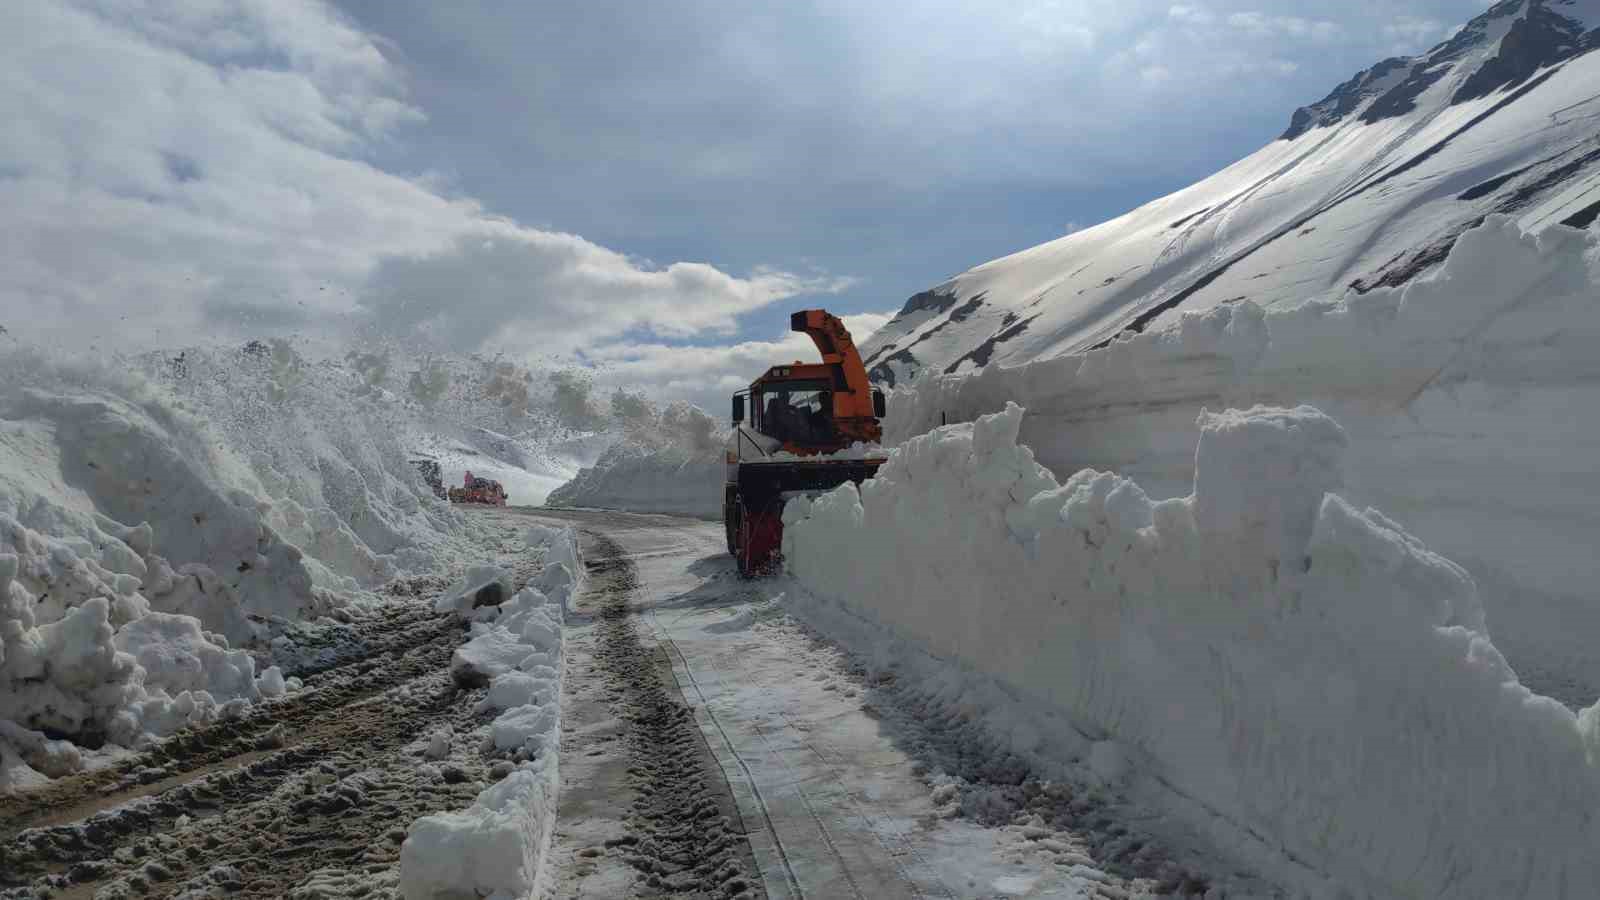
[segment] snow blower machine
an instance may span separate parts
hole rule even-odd
[[[859,483],[872,476],[885,460],[881,454],[855,447],[859,444],[876,445],[881,437],[880,419],[885,415],[885,395],[871,387],[863,362],[843,322],[824,310],[804,310],[791,315],[791,330],[807,334],[821,353],[823,362],[773,366],[732,399],[732,432],[726,454],[727,470],[723,511],[728,548],[744,577],[753,577],[773,570],[782,545],[782,507],[794,496],[823,494],[847,482]]]

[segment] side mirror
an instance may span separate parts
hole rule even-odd
[[[736,425],[744,421],[745,415],[745,397],[742,395],[735,395],[732,399],[732,422]]]
[[[886,416],[886,401],[885,396],[882,391],[878,389],[873,389],[872,394],[873,412],[874,416],[881,419]]]

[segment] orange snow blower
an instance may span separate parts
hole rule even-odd
[[[832,456],[858,442],[876,444],[881,438],[880,419],[886,414],[884,393],[872,388],[860,356],[844,323],[824,310],[804,310],[791,315],[791,330],[807,334],[821,353],[823,362],[774,366],[731,399],[733,430],[726,455],[727,469],[723,510],[728,549],[738,561],[740,573],[748,577],[770,571],[782,546],[782,508],[793,496],[821,494],[847,482],[859,483],[873,475],[885,458],[863,453],[859,459]]]

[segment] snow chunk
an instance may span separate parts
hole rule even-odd
[[[109,735],[132,741],[138,734],[137,719],[128,717],[124,712],[145,695],[141,684],[144,674],[133,657],[116,648],[109,618],[111,607],[107,599],[95,597],[69,610],[61,620],[35,627],[26,605],[11,604],[14,614],[0,620],[0,635],[5,647],[4,663],[0,663],[0,719],[11,720],[26,729],[50,732],[60,735]],[[9,576],[16,571],[16,556],[4,555],[0,557],[0,599],[10,591],[13,600],[28,596]]]
[[[453,652],[450,668],[453,679],[464,687],[482,686],[499,675],[517,670],[528,671],[539,666],[555,666],[559,664],[561,608],[536,588],[526,588],[503,606],[501,616],[495,623],[474,625],[475,636]]]
[[[263,672],[257,680],[257,687],[262,697],[275,698],[283,696],[288,690],[287,682],[278,666],[271,666]]]
[[[454,736],[453,730],[448,724],[435,730],[430,736],[428,747],[424,750],[424,756],[431,760],[443,760],[449,756]]]
[[[538,706],[529,704],[512,708],[496,718],[491,725],[491,735],[495,748],[501,751],[524,750],[530,757],[542,753],[556,739],[555,726],[559,717],[558,708],[553,704]]]
[[[486,790],[466,811],[426,816],[413,823],[401,848],[401,891],[406,900],[435,900],[444,896],[513,897],[532,896],[541,879],[554,820],[557,789],[552,766],[548,769],[524,766]]]
[[[80,771],[83,765],[82,755],[75,745],[67,741],[49,739],[44,734],[26,729],[12,722],[0,718],[0,753],[9,745],[29,767],[46,776],[56,777]],[[0,788],[6,787],[5,781],[0,778]]]
[[[225,642],[218,642],[202,631],[200,620],[190,616],[152,612],[126,625],[115,634],[114,643],[118,649],[128,653],[145,669],[145,687],[162,689],[173,695],[188,691],[204,691],[220,702],[240,697],[253,700],[261,694],[256,684],[253,659],[247,651],[227,649]],[[281,694],[281,677],[279,673],[277,683]]]
[[[487,605],[497,606],[512,595],[512,577],[509,571],[497,565],[488,564],[471,567],[461,583],[453,590],[437,599],[435,603],[435,611],[441,613],[454,612],[465,615],[470,613],[475,608]]]
[[[533,672],[507,672],[495,677],[485,698],[477,704],[475,711],[480,713],[491,710],[505,710],[524,705],[533,704],[547,705],[555,699],[554,693],[556,686],[553,676],[554,669],[542,666]]]

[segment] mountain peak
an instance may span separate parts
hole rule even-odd
[[[1281,140],[1292,140],[1312,130],[1335,124],[1353,116],[1368,124],[1412,112],[1422,96],[1433,90],[1440,105],[1460,104],[1524,82],[1540,69],[1600,46],[1600,0],[1502,0],[1421,56],[1388,58],[1342,84],[1321,101],[1296,110]]]

